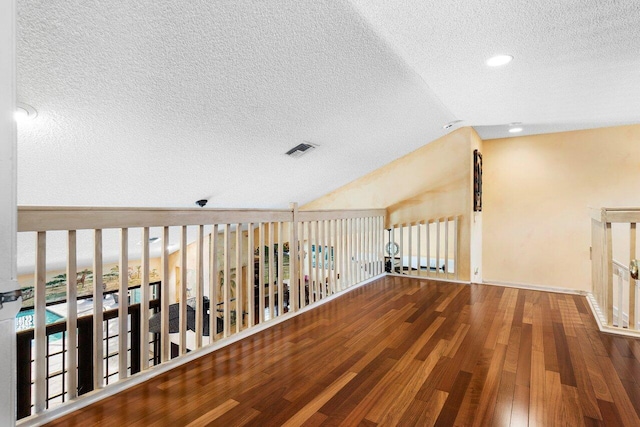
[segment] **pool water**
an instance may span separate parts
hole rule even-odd
[[[17,314],[16,319],[16,331],[20,331],[24,330],[33,329],[35,326],[35,320],[34,309],[29,309],[27,310],[21,311]],[[64,318],[48,310],[45,311],[46,319],[46,324],[52,324]],[[50,340],[58,340],[62,338],[62,333],[58,333],[51,335]]]

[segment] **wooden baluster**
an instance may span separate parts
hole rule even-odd
[[[394,248],[395,238],[395,226],[390,227],[390,243],[389,247],[390,251],[388,255],[389,255],[391,263],[391,272],[395,274],[395,258],[396,256]]]
[[[421,262],[421,243],[422,235],[423,223],[421,220],[417,225],[417,275],[422,277]]]
[[[459,257],[458,234],[459,227],[458,220],[458,216],[454,217],[454,277],[457,281],[459,278],[459,263],[458,265]]]
[[[104,353],[103,330],[103,271],[102,248],[102,230],[97,228],[94,232],[94,249],[93,272],[93,338],[94,360],[94,370],[93,374],[94,384],[94,390],[104,387]]]
[[[363,282],[366,278],[366,274],[365,267],[366,269],[365,240],[365,235],[366,235],[364,218],[358,218],[358,262],[359,282]]]
[[[118,296],[118,353],[119,379],[127,378],[128,374],[128,322],[128,229],[123,227],[120,231],[119,285]]]
[[[624,325],[623,320],[624,307],[623,306],[623,272],[621,268],[617,266],[614,266],[614,272],[617,272],[618,280],[618,290],[617,294],[618,298],[618,306],[617,304],[618,310],[618,327],[623,328]]]
[[[431,247],[430,234],[431,222],[427,221],[425,225],[426,241],[426,248],[427,270],[427,277],[431,277]]]
[[[629,275],[629,328],[633,330],[637,330],[636,311],[636,281]],[[636,223],[632,222],[630,225],[630,260],[636,259],[636,246],[637,238],[636,227]]]
[[[403,224],[399,224],[399,246],[400,268],[400,274],[405,274],[404,271],[404,228]]]
[[[314,299],[314,295],[313,264],[312,259],[315,255],[315,246],[313,245],[312,234],[312,222],[308,220],[307,225],[307,247],[308,281],[307,285],[308,287],[308,304],[313,303]]]
[[[259,223],[258,229],[259,231],[259,281],[258,285],[259,297],[259,322],[262,323],[266,320],[264,318],[265,312],[265,307],[264,278],[264,267],[265,255],[264,250],[265,244],[264,227],[264,223]]]
[[[36,237],[35,280],[35,285],[34,306],[35,310],[34,319],[34,354],[35,373],[34,377],[35,395],[35,412],[40,413],[44,412],[46,408],[47,390],[46,378],[47,374],[46,358],[48,345],[46,333],[46,232],[37,232]],[[14,367],[7,367],[11,369]]]
[[[384,230],[384,220],[382,217],[378,217],[377,222],[377,250],[376,248],[378,266],[377,273],[381,275],[384,271],[384,239],[385,235]]]
[[[370,263],[370,268],[371,276],[377,275],[377,248],[376,241],[377,236],[376,217],[369,217],[370,231],[370,257],[369,255]]]
[[[236,248],[235,257],[236,279],[236,301],[235,305],[236,311],[236,333],[239,333],[242,329],[244,321],[244,295],[243,288],[242,265],[242,251],[243,247],[242,230],[242,223],[236,223]]]
[[[315,251],[315,257],[314,280],[314,302],[320,299],[321,295],[320,290],[321,290],[320,279],[320,263],[321,261],[320,244],[319,221],[314,221],[313,234],[313,239]]]
[[[345,269],[346,261],[346,256],[345,258],[346,248],[345,250],[346,244],[345,226],[346,220],[344,219],[338,220],[339,234],[339,248],[337,256],[339,268],[338,273],[339,273],[338,284],[341,291],[345,289],[346,267]]]
[[[223,318],[224,323],[223,332],[223,337],[228,337],[231,333],[230,327],[231,323],[230,314],[231,313],[230,306],[231,302],[230,301],[230,265],[231,261],[230,256],[230,239],[231,241],[230,230],[231,224],[225,224],[223,250],[223,294]]]
[[[413,254],[412,243],[413,245],[413,240],[412,236],[413,232],[413,224],[409,222],[408,227],[408,243],[407,241],[408,247],[408,261],[409,259],[408,268],[408,275],[412,275],[413,273],[412,267],[413,265],[412,258]]]
[[[284,255],[283,246],[284,240],[282,236],[283,234],[283,223],[278,221],[277,226],[277,243],[278,247],[277,252],[277,283],[278,299],[277,297],[278,305],[278,315],[282,315],[284,312],[284,297],[283,276],[284,272],[283,265],[283,261]],[[290,278],[290,284],[292,281]]]
[[[327,227],[327,221],[323,219],[320,223],[320,228],[319,241],[320,253],[319,251],[321,266],[321,276],[319,281],[320,285],[320,294],[323,299],[328,295],[327,288],[327,254],[328,246],[326,237],[327,237],[326,229]]]
[[[348,277],[349,275],[348,287],[350,287],[356,282],[355,275],[354,263],[355,259],[354,242],[354,218],[348,218],[347,221],[348,238],[347,242],[348,248],[348,259],[347,257],[348,265]]]
[[[196,349],[201,348],[203,343],[204,304],[204,285],[203,281],[204,273],[204,225],[197,225],[196,248],[196,283],[195,296],[196,300],[195,305],[195,345]]]
[[[362,217],[364,218],[360,218],[360,258],[361,281],[367,280],[368,276],[367,253],[367,221],[366,217]]]
[[[179,259],[180,273],[180,277],[175,279],[180,280],[179,309],[179,354],[181,355],[186,354],[187,350],[186,336],[187,328],[187,249],[187,226],[181,226],[180,243],[180,255]]]
[[[288,311],[297,312],[300,308],[299,300],[300,292],[300,283],[299,279],[301,266],[300,259],[300,255],[301,253],[299,244],[300,240],[299,226],[297,208],[297,204],[291,204],[293,212],[292,220],[289,225],[289,304]]]
[[[325,269],[323,276],[323,288],[325,291],[326,296],[333,294],[332,287],[332,276],[331,253],[332,248],[331,241],[331,220],[324,220],[324,231],[323,254],[323,262]]]
[[[364,217],[364,228],[365,248],[364,253],[365,251],[365,266],[366,278],[371,278],[373,275],[372,269],[371,250],[371,226],[370,217]]]
[[[440,219],[438,218],[435,223],[436,225],[436,276],[440,275],[441,266],[440,261],[440,249],[441,245],[440,230],[441,228]]]
[[[612,245],[612,236],[611,223],[606,221],[605,228],[605,238],[606,262],[605,266],[606,270],[607,284],[606,307],[607,323],[609,326],[613,326],[613,268]]]
[[[67,369],[66,378],[67,382],[66,386],[69,400],[77,397],[77,297],[77,235],[75,230],[69,230],[67,246],[68,248],[68,255],[66,272],[67,274],[67,319],[66,342],[67,350],[66,355]]]
[[[300,308],[306,307],[306,295],[305,272],[307,267],[305,265],[305,257],[309,258],[309,254],[304,243],[306,238],[305,235],[305,223],[300,221],[299,226],[299,243],[300,247],[299,254],[299,284],[300,288],[299,293]]]
[[[372,276],[376,276],[379,274],[378,269],[378,217],[370,217],[371,231],[371,257],[370,255],[372,269],[371,272]]]
[[[300,256],[301,252],[299,244],[301,240],[299,237],[298,208],[297,203],[291,203],[290,206],[292,210],[292,220],[290,224],[289,233],[289,300],[290,310],[297,312],[299,308],[300,282],[299,281],[299,270],[301,270],[301,260]]]
[[[445,217],[444,222],[445,229],[444,256],[444,270],[445,276],[448,280],[449,276],[449,254],[448,250],[449,246],[449,219]]]
[[[354,262],[354,284],[360,283],[361,279],[361,271],[360,256],[361,252],[360,243],[360,218],[354,218],[353,221],[354,225],[353,229],[354,233],[354,254],[353,258]]]
[[[247,297],[248,305],[248,319],[247,326],[251,327],[255,325],[255,276],[254,253],[255,249],[253,223],[249,222],[247,228],[247,235],[248,247],[247,251],[248,255],[247,262],[247,289],[248,293]]]
[[[269,313],[269,318],[270,320],[274,318],[274,310],[275,302],[274,297],[275,293],[274,291],[275,271],[274,266],[275,250],[274,252],[275,246],[274,226],[273,222],[268,222],[268,234],[269,240],[267,261],[268,259],[268,291]]]
[[[150,293],[149,284],[150,280],[149,245],[149,227],[143,227],[142,232],[142,242],[141,265],[142,274],[141,281],[141,295],[140,322],[141,326],[140,343],[141,352],[140,359],[141,371],[149,369],[149,309]]]
[[[212,342],[217,340],[218,336],[217,324],[218,312],[218,289],[220,281],[218,262],[218,224],[213,224],[212,231],[210,237],[210,243],[209,266],[210,270],[209,279],[209,294],[210,298],[209,307],[209,321],[210,341]]]
[[[336,257],[337,247],[337,220],[330,220],[330,242],[329,259],[329,263],[331,270],[331,293],[333,294],[337,292],[337,261]]]
[[[163,231],[161,261],[162,267],[161,298],[161,308],[160,313],[161,319],[161,362],[165,362],[171,359],[171,345],[169,337],[169,279],[170,275],[169,268],[169,227],[163,227]]]

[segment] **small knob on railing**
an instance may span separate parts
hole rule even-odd
[[[639,265],[640,261],[636,259],[632,260],[629,267],[629,271],[630,275],[634,280],[638,280]]]

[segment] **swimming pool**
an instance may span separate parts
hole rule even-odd
[[[27,310],[21,311],[17,314],[16,319],[16,331],[20,331],[24,330],[33,329],[35,326],[35,322],[34,309],[29,309]],[[64,318],[48,310],[45,311],[46,319],[46,324],[52,324]],[[52,340],[62,339],[62,333],[57,333],[50,336]]]

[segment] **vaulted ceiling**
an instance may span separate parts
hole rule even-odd
[[[209,207],[285,208],[290,201],[306,203],[461,126],[474,126],[482,137],[505,137],[510,122],[522,122],[523,134],[548,132],[640,122],[640,2],[633,0],[538,0],[529,2],[472,0],[438,2],[367,0],[102,1],[18,0],[18,101],[35,107],[38,118],[18,124],[18,204],[177,207],[193,206],[196,199],[211,198]],[[285,156],[284,152],[305,141],[319,147],[298,160]],[[498,52],[513,55],[512,63],[498,68],[487,68],[485,60]],[[455,120],[462,121],[446,131],[442,125]]]

